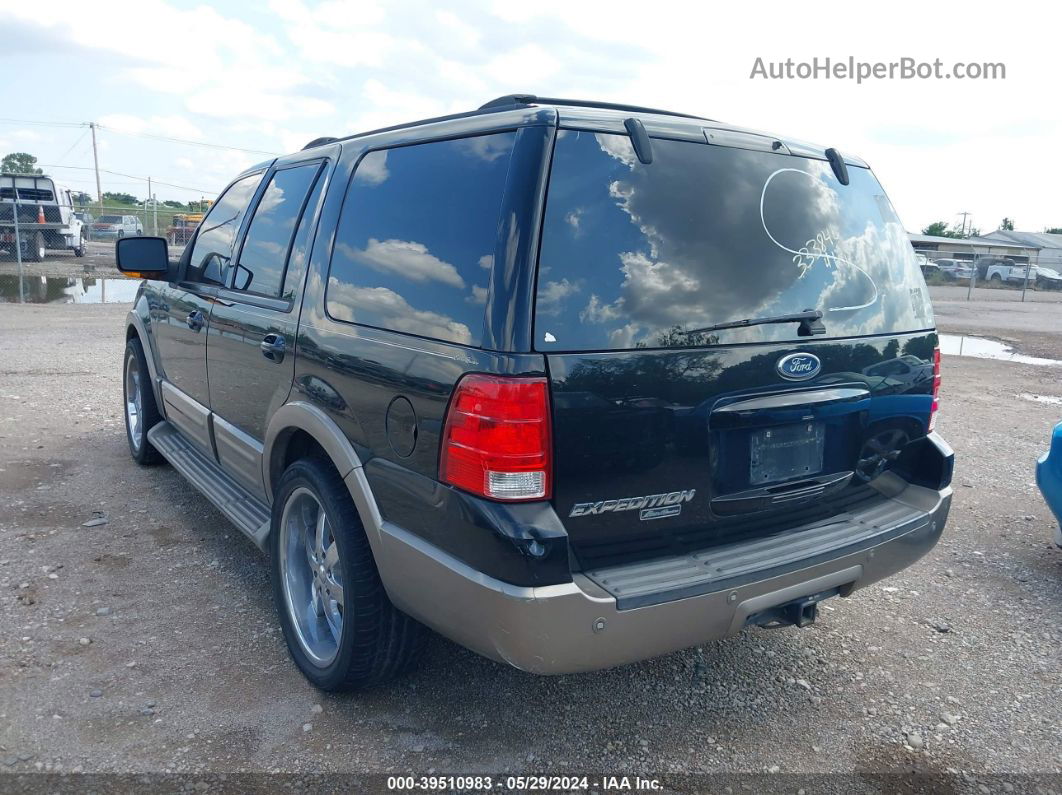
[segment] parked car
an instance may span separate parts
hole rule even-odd
[[[973,275],[974,271],[973,262],[951,258],[941,258],[934,261],[940,272],[946,279],[953,280],[969,280]]]
[[[927,261],[919,264],[919,268],[924,278],[928,280],[934,276],[942,276],[940,267],[934,263]]]
[[[1045,500],[1055,517],[1057,523],[1062,522],[1062,422],[1054,427],[1048,452],[1044,453],[1037,462],[1036,472],[1038,485]],[[1062,525],[1056,524],[1054,535],[1054,543],[1062,548]]]
[[[935,375],[935,367],[933,362],[909,354],[880,362],[862,369],[863,374],[868,376],[890,378],[906,386],[912,386],[922,383],[931,383]]]
[[[92,235],[97,238],[122,238],[128,236],[143,235],[144,231],[142,223],[136,215],[108,215],[100,216],[92,226]]]
[[[1043,289],[1062,289],[1062,273],[1052,268],[1041,266],[1036,266],[1032,269],[1035,275],[1035,283],[1038,288]]]
[[[846,596],[908,566],[935,546],[951,503],[952,450],[934,431],[941,365],[929,296],[901,224],[867,164],[852,155],[679,114],[621,105],[508,95],[469,112],[338,139],[317,139],[302,151],[251,167],[225,189],[174,264],[164,238],[125,238],[116,243],[118,269],[144,278],[125,326],[124,406],[129,452],[142,465],[166,459],[269,556],[274,596],[286,641],[296,665],[318,687],[337,690],[381,681],[413,665],[428,627],[486,656],[538,674],[586,671],[637,661],[759,626],[808,625],[823,599]],[[913,371],[907,356],[927,362],[925,377],[867,377],[860,371],[898,359]]]
[[[979,278],[984,281],[1001,285],[1005,283],[1016,286],[1025,284],[1030,265],[1026,263],[1017,263],[1009,257],[1003,257],[981,256],[975,262]],[[1036,276],[1035,271],[1028,273],[1029,283],[1035,284]]]

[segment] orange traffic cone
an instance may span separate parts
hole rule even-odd
[[[38,212],[37,223],[41,224],[45,224],[45,215],[43,205],[38,205]]]

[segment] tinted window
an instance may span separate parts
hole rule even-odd
[[[203,221],[195,241],[190,261],[189,280],[221,284],[226,284],[232,255],[232,247],[242,218],[263,175],[259,173],[242,178],[231,185],[213,205]]]
[[[320,169],[320,163],[316,162],[275,172],[264,192],[254,212],[239,256],[234,283],[234,288],[268,296],[279,296],[291,242],[307,196]]]
[[[327,310],[333,318],[464,344],[478,345],[482,337],[484,312],[498,230],[500,204],[515,132],[430,143],[368,153],[360,162],[345,201],[338,228],[327,291]]]
[[[284,280],[282,298],[293,299],[303,283],[307,262],[313,242],[313,234],[315,227],[316,212],[326,181],[322,176],[317,181],[303,211],[302,217],[292,245]]]
[[[114,215],[101,215],[98,220],[102,223],[120,224],[123,223],[123,217]]]
[[[927,291],[905,231],[870,170],[849,166],[850,185],[840,185],[826,161],[691,142],[653,139],[653,163],[640,164],[627,136],[562,130],[555,146],[538,273],[535,336],[539,350],[594,350],[800,339],[796,322],[694,334],[683,333],[721,322],[819,309],[829,337],[901,332],[933,326]]]

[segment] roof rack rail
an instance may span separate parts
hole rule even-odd
[[[480,106],[479,110],[486,110],[506,106],[535,104],[598,108],[640,113],[647,113],[713,121],[701,116],[639,106],[613,103],[599,101],[570,99],[550,97],[541,97],[531,94],[510,94],[493,99]]]
[[[326,137],[319,137],[314,139],[305,145],[302,150],[303,151],[319,146],[335,142],[339,140],[338,138],[325,136]]]

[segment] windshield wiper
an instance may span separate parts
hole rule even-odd
[[[758,325],[799,322],[800,326],[797,333],[801,336],[809,336],[821,334],[825,334],[826,329],[821,320],[823,313],[818,310],[806,310],[802,312],[784,315],[755,318],[750,318],[720,323],[705,327],[680,332],[686,336],[726,329],[748,327]]]

